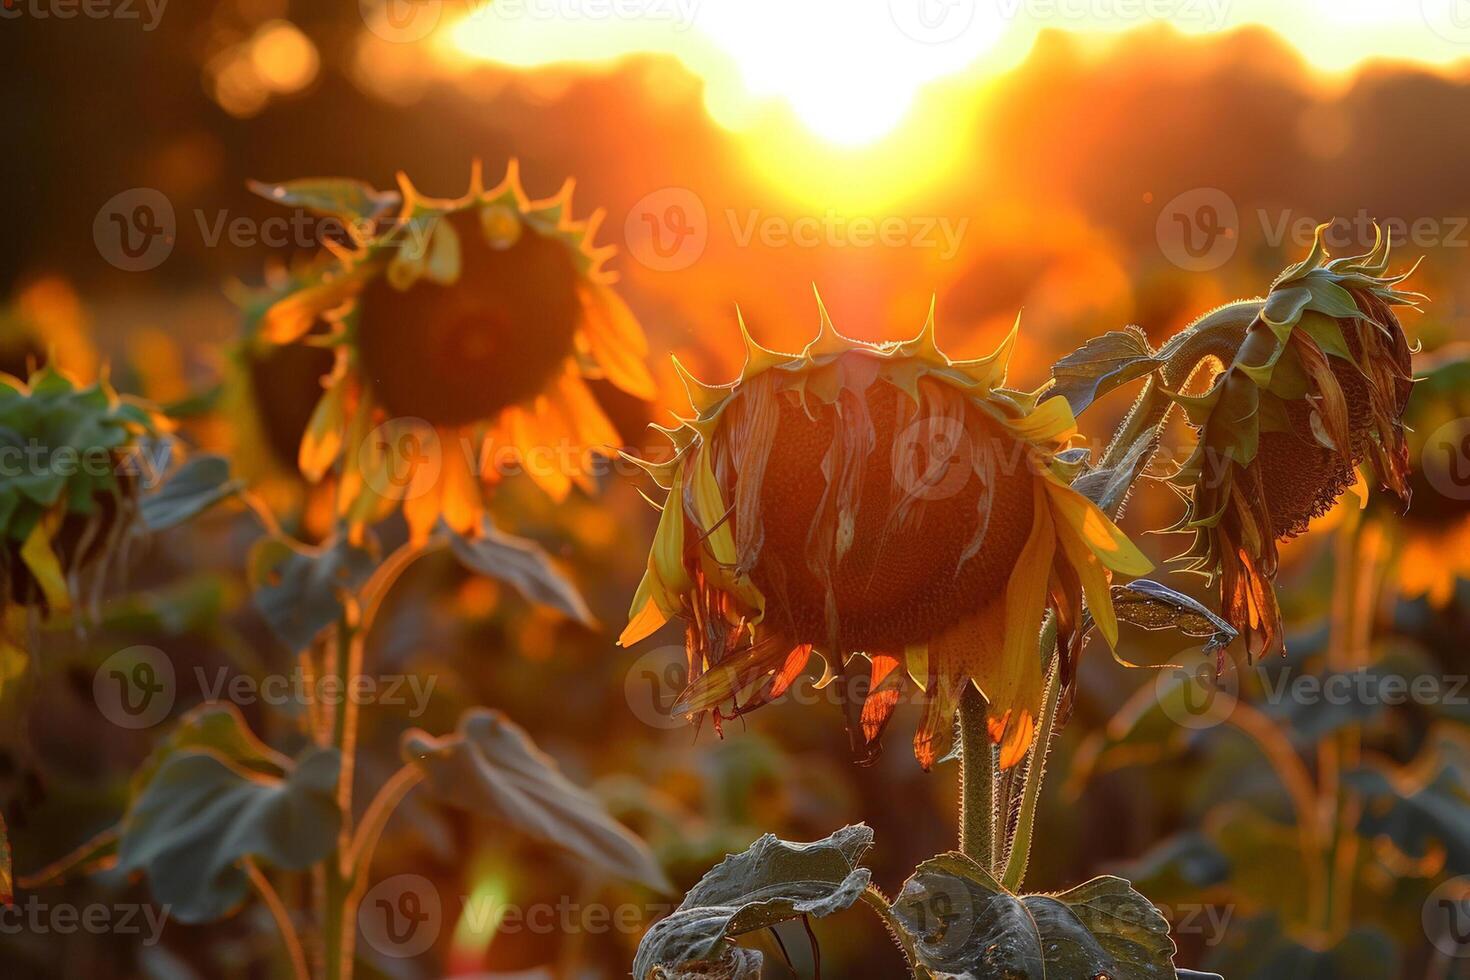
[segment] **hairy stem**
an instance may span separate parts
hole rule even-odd
[[[916,980],[920,975],[919,971],[920,963],[917,952],[910,937],[893,912],[891,904],[877,888],[870,884],[861,894],[861,900],[877,914],[904,955],[911,974]]]
[[[959,708],[961,751],[960,850],[988,870],[994,868],[996,839],[995,798],[996,771],[995,756],[987,728],[987,703],[973,684],[966,682],[961,696]]]
[[[275,922],[290,961],[294,980],[309,980],[310,976],[303,946],[290,913],[275,888],[253,860],[247,858],[243,863],[244,870]]]
[[[1053,739],[1056,715],[1060,699],[1060,661],[1053,656],[1047,678],[1037,733],[1029,756],[1019,810],[1004,867],[1002,885],[1014,892],[1021,887],[1028,866],[1039,796],[1044,779],[1047,758]],[[1048,653],[1055,649],[1057,628],[1054,616],[1048,623],[1042,635],[1041,649]]]

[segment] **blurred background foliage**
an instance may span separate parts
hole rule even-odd
[[[1401,243],[1399,258],[1426,257],[1413,285],[1434,303],[1405,326],[1431,353],[1466,335],[1468,233],[1454,217],[1470,214],[1470,75],[1385,60],[1327,77],[1264,28],[1195,37],[1149,26],[1104,42],[1048,31],[1004,74],[949,82],[945,166],[903,169],[927,150],[913,138],[884,183],[862,179],[875,156],[812,153],[787,181],[756,141],[710,118],[702,79],[678,59],[656,54],[522,71],[428,44],[396,44],[367,29],[355,3],[226,0],[169,7],[154,31],[107,20],[31,20],[0,23],[8,232],[0,238],[0,369],[13,372],[45,351],[81,378],[108,364],[115,385],[180,409],[187,439],[262,464],[246,474],[295,529],[312,534],[312,501],[270,432],[298,429],[315,397],[316,366],[241,364],[239,292],[316,249],[211,244],[198,221],[273,215],[245,181],[345,173],[388,189],[401,168],[430,194],[459,194],[474,157],[493,171],[515,156],[532,194],[548,194],[574,174],[580,208],[606,207],[603,239],[623,247],[639,201],[666,187],[692,190],[708,214],[708,243],[695,262],[673,272],[647,267],[624,247],[612,265],[657,354],[673,351],[701,377],[734,376],[740,355],[734,304],[766,346],[795,348],[814,332],[813,281],[842,330],[865,340],[912,335],[934,293],[943,345],[957,357],[989,352],[1024,308],[1013,383],[1039,385],[1052,361],[1090,336],[1136,322],[1156,344],[1219,302],[1260,293],[1303,244],[1270,236],[1279,221],[1338,217],[1439,221],[1439,244]],[[1448,549],[1423,545],[1462,519],[1436,510],[1419,526],[1351,499],[1286,552],[1280,589],[1291,629],[1290,658],[1255,669],[1229,662],[1221,685],[1251,705],[1218,726],[1179,725],[1154,671],[1126,671],[1092,650],[1043,803],[1030,883],[1055,890],[1118,869],[1171,915],[1184,964],[1237,976],[1459,976],[1426,939],[1419,912],[1439,881],[1470,872],[1470,778],[1466,705],[1289,706],[1266,696],[1274,680],[1365,669],[1439,678],[1463,675],[1470,600]],[[549,548],[582,589],[604,629],[588,630],[440,557],[415,566],[389,604],[370,651],[370,671],[412,670],[438,679],[426,717],[378,706],[363,713],[363,773],[389,774],[404,727],[446,731],[469,705],[500,707],[651,844],[681,889],[764,830],[802,841],[862,819],[876,830],[875,881],[892,890],[917,861],[953,843],[954,774],[927,775],[893,746],[871,769],[851,766],[837,706],[781,703],[730,727],[726,740],[668,722],[674,647],[623,651],[612,644],[656,520],[631,479],[616,477],[599,497],[557,505],[515,480],[497,492],[497,519]],[[48,630],[29,669],[0,687],[0,797],[19,873],[33,872],[116,820],[131,770],[147,755],[157,730],[121,731],[96,712],[91,678],[103,659],[134,643],[164,649],[179,671],[289,672],[292,659],[251,606],[241,569],[258,527],[229,509],[153,539],[92,631]],[[523,906],[561,898],[656,905],[666,897],[601,889],[556,853],[505,841],[471,817],[410,800],[379,852],[376,875],[413,869],[449,895],[496,894]],[[170,925],[156,948],[124,935],[1,935],[7,976],[267,976],[276,950],[269,919],[253,908],[207,928]],[[550,970],[565,976],[624,976],[638,934],[497,935],[449,924],[424,957],[372,964],[386,976]],[[1336,910],[1312,909],[1291,799],[1278,774],[1289,756],[1314,780],[1347,731],[1362,751],[1330,767],[1361,802],[1349,819],[1328,822],[1362,843],[1339,861]],[[821,218],[832,208],[847,216],[910,216],[968,222],[953,256],[932,248],[776,245],[736,234],[752,217]],[[114,193],[142,185],[163,191],[178,213],[178,237],[168,261],[145,275],[113,268],[93,243],[93,216]],[[1211,272],[1171,264],[1157,234],[1161,206],[1192,188],[1219,188],[1240,210],[1235,256]],[[899,954],[857,911],[814,924],[829,976],[896,976]],[[614,418],[631,446],[651,446],[642,426],[684,406],[675,374],[659,357],[660,405],[618,404]],[[148,886],[103,876],[65,883],[45,895],[53,903],[146,901]],[[1130,530],[1172,524],[1180,505],[1160,488],[1143,489],[1126,514]],[[1446,563],[1434,601],[1401,587],[1403,555]],[[1126,654],[1138,664],[1195,663],[1174,642],[1134,632]],[[1100,442],[1128,403],[1113,395],[1082,421]],[[1335,599],[1346,591],[1366,606],[1351,637]],[[266,711],[243,710],[268,741],[290,737]],[[799,931],[783,943],[804,971],[807,943]],[[1142,539],[1156,559],[1180,549],[1171,538]],[[185,679],[174,714],[205,697]]]

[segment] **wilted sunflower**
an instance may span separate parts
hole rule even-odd
[[[1379,230],[1374,247],[1365,255],[1328,260],[1323,241],[1323,225],[1306,260],[1283,272],[1265,297],[1226,308],[1248,323],[1236,356],[1202,396],[1175,395],[1199,433],[1197,449],[1171,481],[1183,490],[1188,504],[1180,529],[1194,530],[1196,540],[1183,556],[1191,569],[1220,580],[1224,618],[1246,635],[1251,655],[1282,648],[1282,628],[1273,585],[1278,565],[1277,542],[1298,535],[1355,483],[1359,465],[1408,504],[1409,456],[1401,420],[1411,388],[1411,352],[1393,307],[1413,305],[1424,297],[1395,288],[1413,272],[1388,277],[1389,243]]]
[[[263,338],[261,325],[266,313],[276,302],[322,276],[322,263],[310,263],[290,269],[268,269],[265,286],[255,289],[235,285],[231,294],[243,316],[242,338],[226,353],[218,417],[230,423],[218,434],[227,446],[233,471],[262,493],[274,511],[305,511],[305,524],[318,535],[330,528],[332,507],[330,485],[305,485],[298,466],[301,442],[323,393],[323,380],[332,374],[337,355],[322,343],[331,333],[331,325],[323,316],[296,343],[276,344]]]
[[[646,341],[632,313],[609,286],[614,277],[602,267],[615,249],[591,245],[601,212],[582,222],[570,218],[571,181],[550,200],[528,200],[513,161],[501,185],[486,191],[476,164],[467,195],[455,200],[427,199],[402,174],[400,216],[348,250],[320,278],[275,303],[265,315],[261,336],[270,343],[315,345],[333,352],[334,360],[299,447],[299,469],[313,483],[334,471],[338,513],[356,527],[383,518],[401,503],[413,535],[424,537],[440,517],[458,533],[477,531],[484,509],[482,483],[496,479],[496,468],[484,465],[488,453],[510,449],[537,483],[559,500],[574,482],[590,488],[592,476],[581,467],[545,462],[549,452],[611,452],[619,438],[586,383],[600,378],[639,398],[652,398],[655,386],[644,364]],[[400,494],[402,454],[432,452],[441,469],[436,479]]]
[[[697,415],[667,433],[676,448],[671,461],[641,463],[668,492],[648,566],[620,642],[634,644],[675,616],[684,618],[691,682],[679,709],[693,715],[713,710],[715,723],[781,696],[816,654],[842,668],[858,653],[867,658],[868,690],[848,719],[855,748],[870,756],[909,675],[925,703],[914,752],[926,769],[944,752],[963,685],[972,681],[989,702],[989,728],[1007,766],[1018,762],[1033,738],[1043,687],[1038,635],[1047,608],[1054,609],[1065,632],[1079,627],[1084,594],[1102,633],[1113,643],[1118,632],[1109,590],[1110,570],[1138,576],[1151,566],[1101,511],[1067,484],[1076,467],[1059,457],[1077,431],[1067,401],[1003,388],[1014,332],[990,358],[953,362],[936,347],[932,314],[919,336],[908,342],[871,345],[839,336],[823,309],[820,332],[801,354],[774,353],[755,344],[743,327],[748,359],[740,379],[726,386],[705,386],[681,370]]]
[[[1382,524],[1386,525],[1397,550],[1397,588],[1406,597],[1426,596],[1435,605],[1446,605],[1452,600],[1457,581],[1470,578],[1470,474],[1466,474],[1466,439],[1470,439],[1470,427],[1451,424],[1470,416],[1470,346],[1454,345],[1421,362],[1404,418],[1413,458],[1421,461],[1410,476],[1413,504],[1403,515],[1381,513],[1386,508],[1374,508]]]
[[[105,379],[84,387],[50,366],[34,372],[26,383],[10,375],[0,375],[0,612],[12,603],[48,614],[70,611],[77,599],[101,582],[131,528],[139,486],[138,473],[127,464],[141,437],[158,435],[162,424],[156,415],[139,403],[118,397]]]

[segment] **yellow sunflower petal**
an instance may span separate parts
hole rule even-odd
[[[432,281],[441,285],[453,285],[459,280],[461,271],[461,246],[458,235],[449,221],[438,221],[431,238],[424,268],[424,276]]]
[[[51,613],[65,612],[71,608],[70,595],[59,560],[52,547],[51,535],[60,522],[61,512],[57,511],[47,515],[37,522],[20,548],[20,557],[40,587]]]
[[[538,417],[528,410],[520,408],[506,410],[511,438],[527,475],[556,502],[564,501],[571,490],[571,479],[560,467],[546,465],[545,441]]]
[[[694,503],[699,522],[706,533],[707,547],[717,563],[727,567],[736,564],[736,553],[730,521],[726,520],[728,505],[724,498],[713,471],[708,450],[702,449],[696,453],[694,477]]]
[[[442,464],[440,478],[442,489],[440,508],[446,524],[458,534],[467,535],[478,529],[483,508],[481,489],[460,440],[444,440],[445,444],[441,452]]]
[[[643,359],[647,353],[647,341],[631,312],[619,297],[608,288],[585,283],[579,288],[584,314],[582,331],[594,359],[612,383],[635,397],[653,399],[658,391]]]
[[[1131,541],[1093,502],[1069,487],[1049,479],[1045,483],[1059,524],[1064,523],[1075,529],[1080,537],[1105,566],[1119,573],[1134,577],[1145,575],[1153,570],[1153,564]]]
[[[299,290],[277,301],[265,314],[261,321],[260,336],[273,344],[288,344],[297,341],[307,333],[318,318],[344,304],[358,288],[360,277],[355,275],[344,275],[333,280]]]
[[[1022,418],[1008,422],[1008,428],[1018,436],[1030,442],[1039,443],[1059,441],[1077,433],[1077,423],[1069,402],[1063,396],[1054,396],[1041,403],[1035,410]]]
[[[319,399],[304,433],[298,451],[298,466],[303,476],[311,483],[319,482],[342,450],[346,415],[345,411],[347,384],[346,376],[342,375],[335,380]]]
[[[1116,646],[1118,635],[1117,619],[1112,603],[1110,577],[1099,556],[1089,544],[1078,526],[1064,513],[1055,507],[1056,498],[1052,495],[1055,532],[1067,559],[1075,570],[1096,625],[1110,646]]]

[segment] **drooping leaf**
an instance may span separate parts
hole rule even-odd
[[[323,216],[336,217],[349,221],[360,221],[374,218],[398,207],[401,199],[397,192],[380,192],[364,182],[349,178],[304,178],[274,184],[252,181],[247,182],[249,189],[256,194],[275,203],[288,207],[298,207]]]
[[[1152,580],[1137,579],[1111,588],[1113,603],[1118,620],[1152,631],[1171,629],[1190,637],[1206,639],[1205,652],[1214,652],[1229,646],[1240,634],[1231,625],[1194,599]]]
[[[851,907],[868,887],[872,872],[858,864],[873,842],[873,831],[865,825],[848,826],[821,841],[792,844],[765,833],[741,854],[728,856],[700,880],[671,915],[655,924],[641,941],[633,966],[634,980],[650,980],[688,976],[695,964],[717,964],[726,969],[741,952],[732,943],[733,938],[803,916],[823,917]]]
[[[131,782],[132,799],[136,800],[146,789],[159,769],[171,758],[183,752],[207,751],[246,771],[276,778],[283,776],[291,767],[291,760],[272,749],[256,737],[235,705],[223,702],[207,702],[197,706],[181,716],[167,738],[160,742],[133,775]]]
[[[250,573],[256,605],[274,632],[293,650],[304,649],[325,628],[338,620],[343,612],[343,593],[354,589],[366,581],[377,565],[372,548],[353,545],[340,535],[317,550],[304,550],[273,538],[264,538],[255,546],[250,559]]]
[[[1113,331],[1093,339],[1055,363],[1051,371],[1055,383],[1048,393],[1065,397],[1070,404],[1074,414],[1080,414],[1098,398],[1128,382],[1149,375],[1161,365],[1142,330],[1134,326],[1120,331]]]
[[[289,870],[304,870],[331,853],[341,822],[334,795],[341,759],[335,749],[310,748],[283,780],[247,771],[209,751],[183,751],[167,759],[158,769],[122,823],[117,866],[124,872],[145,871],[156,897],[181,922],[209,922],[229,914],[245,898],[250,886],[240,861],[248,857]]]
[[[921,863],[893,904],[894,915],[911,938],[920,962],[938,977],[965,980],[1045,980],[1057,977],[1108,977],[1112,980],[1172,980],[1177,976],[1172,961],[1175,950],[1164,916],[1122,878],[1101,876],[1061,894],[1017,896],[1007,891],[980,865],[961,854],[951,853]]]
[[[427,788],[445,802],[492,818],[529,837],[564,848],[583,861],[604,872],[666,893],[672,886],[646,845],[610,816],[600,801],[568,780],[552,758],[541,752],[526,732],[499,712],[477,708],[463,714],[455,734],[438,738],[416,729],[405,733],[400,741],[403,758],[423,771]]]
[[[179,525],[238,492],[244,485],[244,481],[230,478],[229,463],[222,457],[210,454],[191,457],[158,492],[145,495],[140,502],[140,515],[146,527],[155,532]]]
[[[594,629],[598,623],[575,586],[556,569],[548,555],[536,542],[511,535],[497,529],[486,518],[477,536],[470,538],[454,534],[451,539],[452,549],[461,563],[470,570],[510,584],[528,601],[554,609]]]

